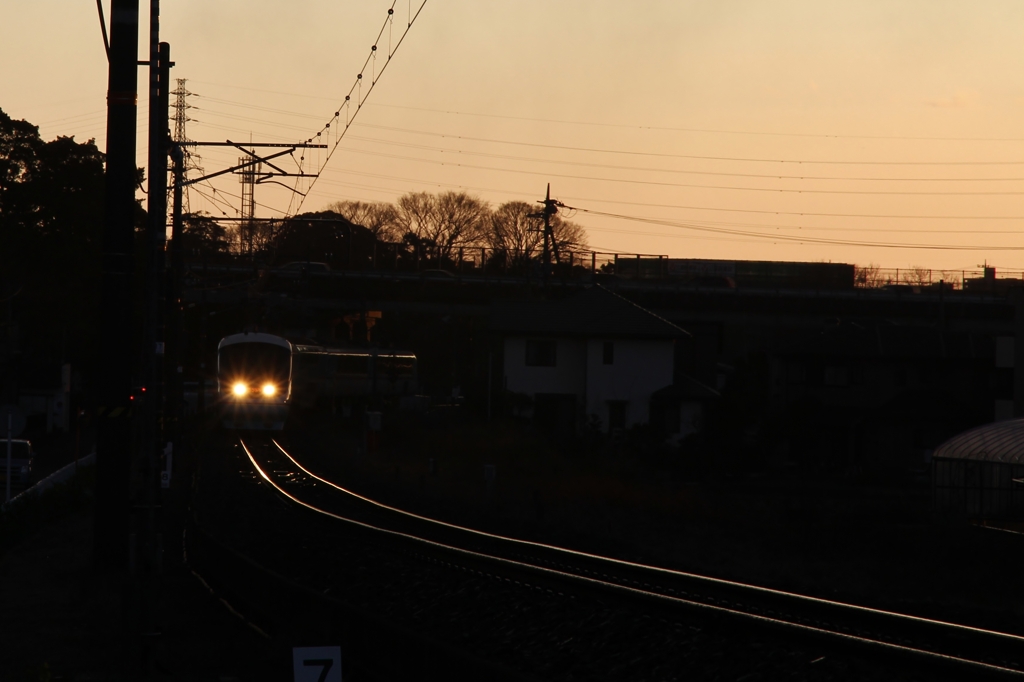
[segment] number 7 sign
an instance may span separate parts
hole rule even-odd
[[[328,647],[293,647],[293,658],[294,682],[341,682],[341,652],[339,646],[330,646]]]

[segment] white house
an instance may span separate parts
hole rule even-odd
[[[562,432],[577,432],[588,424],[597,424],[602,431],[620,430],[652,422],[652,405],[654,410],[670,409],[672,415],[653,414],[653,421],[667,428],[666,435],[683,434],[693,426],[693,405],[686,405],[686,392],[672,391],[676,340],[690,336],[685,330],[597,284],[576,294],[560,300],[500,302],[492,307],[491,328],[504,336],[504,386],[510,393],[528,396],[532,400],[533,417],[546,426]],[[666,402],[651,398],[658,392],[671,398]],[[715,393],[691,380],[686,383],[687,390],[695,384],[703,390]]]

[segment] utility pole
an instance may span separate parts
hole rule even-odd
[[[138,30],[139,0],[112,0],[111,9],[107,104],[107,138],[105,184],[105,221],[103,243],[100,364],[95,370],[98,378],[96,491],[94,539],[97,563],[106,568],[123,570],[128,567],[129,503],[131,424],[130,413],[132,381],[133,346],[132,293],[134,289],[134,219],[135,215]]]
[[[164,439],[165,331],[163,324],[165,253],[167,237],[167,178],[169,145],[168,114],[170,83],[170,46],[159,41],[159,0],[151,0],[149,79],[148,215],[147,238],[146,307],[143,338],[143,392],[140,396],[141,419],[136,420],[142,450],[137,460],[140,489],[134,490],[133,501],[136,514],[133,525],[138,553],[132,562],[136,575],[138,671],[145,678],[152,676],[156,645],[161,635],[158,616],[159,578],[162,568],[159,508],[159,461]]]
[[[256,185],[266,182],[282,183],[272,179],[279,177],[316,177],[302,172],[294,173],[286,171],[270,161],[291,154],[298,149],[327,149],[327,144],[303,143],[236,143],[229,140],[222,142],[200,142],[188,140],[179,143],[187,161],[190,147],[234,147],[244,154],[236,165],[195,178],[184,178],[184,168],[179,182],[183,188],[228,173],[240,174],[243,187],[242,220],[239,225],[239,247],[250,255],[253,249],[253,234],[257,220],[254,216],[255,210],[254,191]],[[264,148],[279,149],[283,150],[265,156],[255,151]],[[288,186],[294,193],[303,194]]]
[[[561,202],[550,198],[550,183],[548,183],[545,199],[537,202],[543,204],[542,211],[530,214],[530,217],[542,218],[544,222],[543,233],[543,253],[542,257],[543,273],[543,284],[546,290],[548,285],[551,267],[551,257],[553,252],[556,263],[560,263],[560,257],[552,230],[551,217],[558,213],[558,208],[565,205]]]

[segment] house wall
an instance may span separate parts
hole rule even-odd
[[[632,340],[592,339],[587,341],[586,416],[595,415],[601,420],[602,430],[607,430],[609,417],[608,401],[627,401],[626,418],[626,427],[650,422],[650,398],[652,393],[673,383],[674,347],[672,340]],[[614,362],[609,365],[603,364],[604,341],[612,341],[614,345]]]
[[[571,394],[577,397],[578,410],[583,407],[581,417],[597,416],[603,430],[607,431],[609,423],[609,401],[623,401],[627,403],[625,418],[625,428],[650,422],[650,397],[653,392],[673,383],[674,349],[672,340],[614,340],[614,362],[608,365],[603,363],[605,339],[578,340],[557,338],[556,367],[534,367],[526,365],[526,342],[528,337],[509,337],[505,340],[504,365],[505,387],[509,391],[535,396],[539,394]]]
[[[517,393],[524,393],[533,396],[538,393],[571,394],[582,400],[584,390],[586,370],[586,347],[583,341],[568,339],[557,339],[556,367],[532,367],[526,365],[526,345],[527,337],[511,337],[505,340],[504,363],[505,389]]]

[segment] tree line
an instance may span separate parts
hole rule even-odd
[[[500,259],[505,268],[521,269],[538,260],[542,256],[544,236],[540,205],[519,201],[505,202],[493,208],[486,202],[465,192],[448,191],[439,193],[418,192],[405,194],[393,203],[383,202],[344,201],[332,203],[319,212],[303,214],[284,221],[223,226],[207,216],[193,215],[186,219],[186,246],[193,250],[227,254],[250,254],[271,261],[294,259],[365,262],[370,249],[380,261],[422,259],[442,264],[457,262],[460,251],[483,249],[490,259]],[[589,246],[585,230],[579,225],[556,214],[551,219],[554,252],[551,259],[567,260],[570,253],[588,250]]]
[[[0,402],[11,399],[18,385],[49,385],[59,380],[59,363],[70,362],[75,368],[87,365],[94,355],[101,332],[97,327],[102,269],[102,248],[104,225],[104,155],[92,140],[77,142],[73,136],[44,141],[40,136],[38,127],[25,120],[14,120],[0,108],[0,380]],[[145,212],[139,204],[136,208],[136,228],[145,227]],[[139,183],[144,179],[139,168]]]

